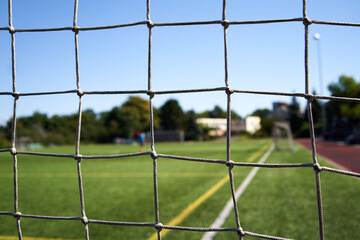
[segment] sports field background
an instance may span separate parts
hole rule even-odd
[[[314,169],[308,167],[275,169],[261,168],[238,202],[240,220],[244,230],[264,234],[295,239],[319,239],[318,220]],[[151,156],[112,159],[85,159],[82,163],[82,168],[86,214],[89,219],[128,222],[155,222],[153,188],[153,165]],[[19,154],[18,159],[19,185],[19,211],[24,214],[52,216],[81,216],[76,160],[69,158],[30,156]],[[160,222],[166,224],[228,174],[227,165],[195,162],[158,158],[158,171]],[[359,224],[360,220],[360,182],[357,178],[322,171],[321,176],[324,209],[325,235],[326,239],[356,239],[360,234]],[[21,218],[21,225],[23,236],[41,238],[85,239],[84,226],[81,221],[47,220],[27,218]],[[226,160],[226,142],[187,142],[156,144],[156,153],[214,159]],[[208,227],[212,224],[231,196],[230,186],[227,182],[178,224],[182,226]],[[90,239],[148,239],[156,230],[150,227],[130,227],[89,224]],[[0,156],[0,212],[13,212],[13,160],[10,153],[4,151]],[[271,144],[271,140],[238,140],[231,143],[231,160],[240,162],[258,161],[265,151]],[[299,145],[295,145],[298,151],[274,151],[266,162],[270,163],[312,163],[312,153]],[[83,155],[121,154],[139,151],[139,146],[125,145],[82,145],[79,152]],[[15,217],[0,215],[0,239],[16,239],[17,234]],[[184,231],[170,231],[162,239],[200,239],[204,233]],[[233,167],[236,188],[240,185],[252,168],[248,167]],[[43,152],[74,154],[74,146],[64,146],[38,149]],[[233,232],[219,232],[214,239],[237,239],[237,234]],[[223,227],[236,227],[234,213],[228,217]],[[327,165],[320,157],[320,165]],[[256,239],[251,236],[244,239]]]

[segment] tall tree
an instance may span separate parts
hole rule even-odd
[[[242,119],[242,117],[233,110],[231,110],[231,115],[232,119]]]
[[[346,76],[341,76],[338,83],[334,83],[330,84],[328,88],[331,93],[332,96],[339,96],[353,98],[359,98],[360,96],[360,84],[356,82],[354,78]],[[344,102],[336,102],[332,100],[330,102],[333,106],[337,108],[338,112],[342,117],[353,118],[360,118],[360,104],[356,102],[348,102],[350,101]]]
[[[198,124],[196,122],[197,117],[195,112],[192,110],[191,110],[186,113],[186,124],[185,139],[188,140],[198,140],[200,136],[199,136],[201,132],[200,131]]]
[[[165,130],[183,130],[185,125],[185,114],[184,114],[182,109],[177,100],[173,99],[170,99],[162,105],[159,110],[159,116],[161,123],[161,127]]]
[[[220,106],[216,105],[211,111],[209,110],[207,110],[199,114],[198,113],[198,117],[203,118],[226,118],[227,116],[226,110],[225,112]],[[237,115],[233,110],[232,113],[235,117],[236,118],[241,116]]]
[[[226,110],[225,112],[221,107],[220,107],[216,105],[212,111],[210,113],[210,117],[213,118],[226,118],[227,116]]]
[[[358,102],[346,101],[340,101],[330,100],[327,104],[326,108],[327,110],[327,118],[328,126],[352,128],[352,127],[360,125],[360,105]],[[330,91],[332,96],[337,96],[353,98],[360,98],[360,83],[357,83],[354,78],[342,75],[337,83],[333,83],[328,86],[329,91]]]
[[[105,127],[107,131],[106,135],[104,136],[104,140],[105,142],[109,142],[113,140],[114,138],[119,137],[123,134],[122,133],[120,126],[121,116],[121,112],[120,107],[117,106],[112,108],[109,112],[105,112],[101,113],[101,120]]]
[[[105,133],[106,131],[105,127],[99,119],[97,114],[92,110],[89,109],[82,112],[82,116],[81,137],[81,141],[88,142],[100,142],[100,140]]]
[[[142,98],[138,97],[131,96],[121,107],[120,112],[120,119],[119,126],[122,131],[122,135],[125,137],[133,137],[136,131],[145,131],[149,129],[150,125],[150,118],[149,101]]]
[[[10,138],[7,138],[6,133],[6,128],[0,125],[0,148],[9,148],[11,145]]]
[[[295,96],[293,96],[290,104],[289,105],[288,112],[288,116],[290,124],[291,130],[293,133],[297,132],[301,127],[303,122],[303,118],[301,113],[300,110],[300,106],[298,102],[297,101]]]
[[[258,109],[254,111],[251,115],[255,116],[259,116],[261,118],[267,117],[267,119],[270,115],[271,111],[269,109],[265,108],[261,109]]]
[[[112,141],[114,138],[119,137],[130,138],[134,137],[135,132],[140,131],[145,131],[149,129],[150,123],[150,117],[149,102],[141,97],[131,96],[128,100],[121,105],[121,107],[115,107],[109,112],[105,112],[101,114],[101,118],[106,128],[108,133],[106,137],[106,141]]]

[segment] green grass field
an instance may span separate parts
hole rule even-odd
[[[319,239],[318,228],[315,177],[313,168],[266,169],[262,168],[238,201],[240,220],[244,230],[264,234],[295,239]],[[82,168],[86,214],[89,219],[129,222],[155,222],[152,172],[153,164],[150,155],[130,158],[82,160]],[[79,191],[75,159],[18,155],[19,189],[19,211],[24,214],[52,216],[81,216]],[[166,224],[170,221],[228,174],[226,165],[195,162],[158,158],[158,171],[160,222]],[[326,239],[357,239],[360,234],[360,181],[354,178],[322,171],[321,176],[324,207],[325,235]],[[49,220],[26,218],[20,218],[23,236],[37,238],[85,239],[84,225],[79,221]],[[231,196],[229,183],[227,182],[180,222],[180,226],[208,227],[212,224]],[[156,153],[226,160],[226,142],[196,142],[194,143],[176,143],[156,144]],[[156,230],[149,227],[130,227],[89,224],[90,239],[148,239]],[[0,211],[13,213],[13,161],[10,153],[0,153]],[[272,140],[238,140],[231,143],[231,160],[245,162],[265,145],[269,146]],[[266,162],[270,163],[295,163],[312,162],[311,152],[297,145],[297,151],[274,151]],[[139,151],[139,146],[97,145],[82,145],[79,152],[83,155],[119,154]],[[8,236],[17,236],[15,217],[0,215],[0,239],[15,239]],[[162,239],[200,239],[204,233],[182,231],[170,231]],[[252,168],[248,167],[234,167],[234,173],[236,188],[240,185]],[[37,150],[43,152],[73,154],[75,146],[63,146]],[[237,239],[237,233],[219,232],[215,239]],[[222,227],[236,227],[233,212]],[[257,162],[261,155],[252,161]],[[321,160],[321,164],[330,165]],[[255,239],[253,236],[244,239]]]

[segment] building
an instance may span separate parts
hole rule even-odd
[[[247,132],[251,134],[253,134],[257,131],[260,130],[261,126],[261,118],[257,116],[248,116],[245,121],[246,131]]]
[[[211,136],[222,136],[226,135],[227,125],[227,119],[225,118],[200,118],[196,120],[197,124],[200,124],[207,127],[211,129],[209,132],[210,137]],[[260,122],[260,118],[258,117],[251,116],[249,120],[235,119],[231,121],[231,133],[235,135],[238,134],[243,131],[248,131],[249,128],[251,134],[254,128],[255,130],[256,131],[261,128]],[[249,117],[245,118],[248,119]],[[249,124],[249,126],[246,125]],[[248,123],[246,122],[249,121]]]
[[[233,135],[239,135],[241,132],[246,130],[246,122],[244,120],[240,119],[235,119],[231,121],[231,131]]]
[[[227,124],[227,119],[225,118],[200,118],[196,120],[196,123],[207,127],[211,129],[209,132],[209,135],[212,136],[223,136],[226,134]]]

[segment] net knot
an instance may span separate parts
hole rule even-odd
[[[323,170],[319,163],[315,163],[313,168],[315,168],[313,169],[317,172],[321,172]]]
[[[16,100],[19,99],[20,93],[16,92],[13,92],[12,95]]]
[[[226,166],[228,166],[231,170],[234,166],[234,161],[230,160],[226,162]]]
[[[81,218],[81,220],[85,226],[86,225],[88,224],[88,218],[85,216]]]
[[[84,95],[84,92],[80,89],[77,90],[77,94],[80,98],[81,97]]]
[[[312,102],[314,99],[314,95],[312,94],[308,94],[304,97],[309,101]]]
[[[18,220],[21,218],[22,214],[21,212],[17,212],[12,215]]]
[[[221,23],[221,24],[226,30],[228,28],[230,24],[228,20],[223,20]]]
[[[162,230],[163,226],[163,224],[161,223],[157,223],[156,225],[155,223],[155,228],[160,231]]]
[[[14,34],[16,31],[13,26],[10,26],[9,28],[9,32],[10,34]]]
[[[11,147],[10,152],[12,155],[16,155],[17,154],[16,149],[17,148],[12,148]]]
[[[152,99],[155,95],[155,91],[153,90],[148,90],[147,93],[147,95],[151,97]]]
[[[226,87],[226,91],[225,89],[226,94],[230,95],[234,93],[234,89],[233,91],[230,87]]]
[[[81,31],[80,30],[78,26],[74,26],[72,29],[72,31],[76,34],[77,34]]]
[[[308,26],[312,24],[312,22],[308,17],[304,17],[306,18],[303,18],[303,24],[307,26]]]
[[[150,29],[154,27],[154,23],[150,20],[148,20],[147,23],[147,27]]]
[[[237,231],[241,236],[241,237],[246,235],[244,231],[240,226],[237,230]]]
[[[152,151],[151,154],[151,156],[154,160],[158,158],[159,157],[157,153],[154,151]]]
[[[83,161],[82,160],[82,155],[80,154],[78,154],[74,156],[74,159],[79,162]]]

